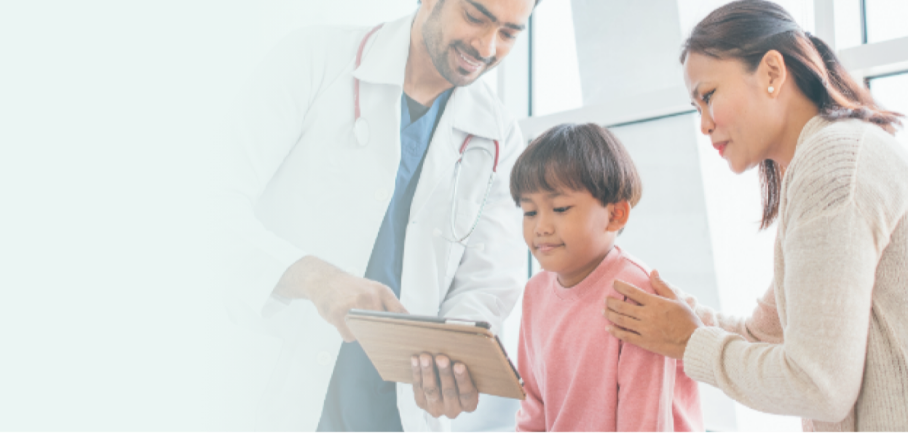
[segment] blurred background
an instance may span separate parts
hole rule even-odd
[[[255,428],[255,405],[264,391],[259,377],[281,345],[231,323],[211,280],[220,270],[212,259],[210,229],[218,217],[207,202],[218,154],[218,134],[248,75],[273,45],[296,28],[313,25],[372,25],[413,12],[416,0],[208,0],[139,2],[35,0],[0,0],[0,367],[0,430],[249,430]],[[696,23],[725,0],[543,0],[509,58],[483,78],[518,119],[527,140],[561,122],[594,122],[611,127],[632,153],[644,180],[644,195],[619,243],[654,268],[673,284],[726,313],[748,314],[771,281],[774,228],[759,232],[760,194],[755,171],[735,177],[699,132],[699,120],[684,89],[678,56],[680,44]],[[866,83],[883,107],[908,113],[908,2],[897,0],[779,0],[801,25],[833,46],[851,73]],[[798,419],[757,413],[700,384],[708,430],[745,431],[800,430]],[[502,335],[510,354],[515,354],[520,308],[509,318]],[[532,262],[527,276],[539,270]]]

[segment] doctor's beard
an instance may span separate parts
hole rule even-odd
[[[441,7],[443,2],[439,2],[435,6],[423,26],[422,30],[424,43],[434,66],[441,76],[453,85],[458,87],[470,85],[485,73],[497,66],[500,60],[497,56],[485,59],[464,41],[456,40],[448,42],[444,41]],[[450,56],[459,56],[458,50],[470,55],[474,59],[480,59],[483,64],[482,68],[475,77],[470,77],[467,71],[451,66]]]

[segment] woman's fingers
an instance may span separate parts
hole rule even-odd
[[[653,296],[634,286],[621,280],[614,280],[613,287],[620,293],[630,299],[642,305],[646,305],[652,300]]]
[[[645,348],[641,343],[644,343],[639,334],[634,333],[629,331],[618,326],[611,325],[606,327],[606,330],[612,335],[622,341],[639,346]]]
[[[628,284],[615,280],[614,287],[618,292],[627,296],[629,300],[625,302],[615,299],[607,299],[606,317],[611,323],[606,329],[615,337],[649,351],[675,359],[682,359],[688,342],[694,331],[703,325],[690,306],[679,298],[678,292],[662,280],[657,272],[653,271],[650,276],[652,285],[656,291],[655,295],[647,294]],[[633,305],[632,301],[635,301],[642,305]]]
[[[615,312],[610,310],[607,313],[606,317],[609,321],[618,326],[627,330],[634,332],[639,333],[637,328],[641,325],[640,321],[621,314]]]
[[[610,310],[619,314],[637,319],[640,319],[643,311],[643,307],[632,304],[616,298],[608,297],[606,299],[606,311],[603,312],[604,315]]]
[[[650,282],[655,291],[658,295],[668,299],[675,300],[678,298],[677,293],[663,280],[661,278],[657,270],[653,270],[650,274]]]

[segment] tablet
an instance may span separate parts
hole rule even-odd
[[[426,352],[435,355],[444,354],[454,362],[462,362],[467,366],[477,389],[480,393],[524,400],[525,394],[519,374],[507,355],[497,336],[491,333],[489,324],[485,322],[353,309],[346,315],[346,323],[384,380],[412,384],[411,356]]]

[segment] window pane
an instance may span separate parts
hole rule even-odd
[[[908,72],[900,74],[877,78],[870,81],[870,86],[871,92],[876,101],[883,107],[887,109],[908,115]],[[895,134],[901,143],[908,145],[908,134],[904,127]],[[903,123],[908,127],[908,120],[903,119]]]
[[[834,0],[834,17],[835,39],[835,49],[840,50],[862,45],[861,3],[860,0]]]
[[[908,25],[906,25],[906,17],[908,17],[908,1],[900,0],[865,0],[868,42],[870,43],[908,36]]]
[[[571,4],[570,0],[547,0],[540,3],[533,15],[533,115],[538,116],[578,108],[583,105]]]

